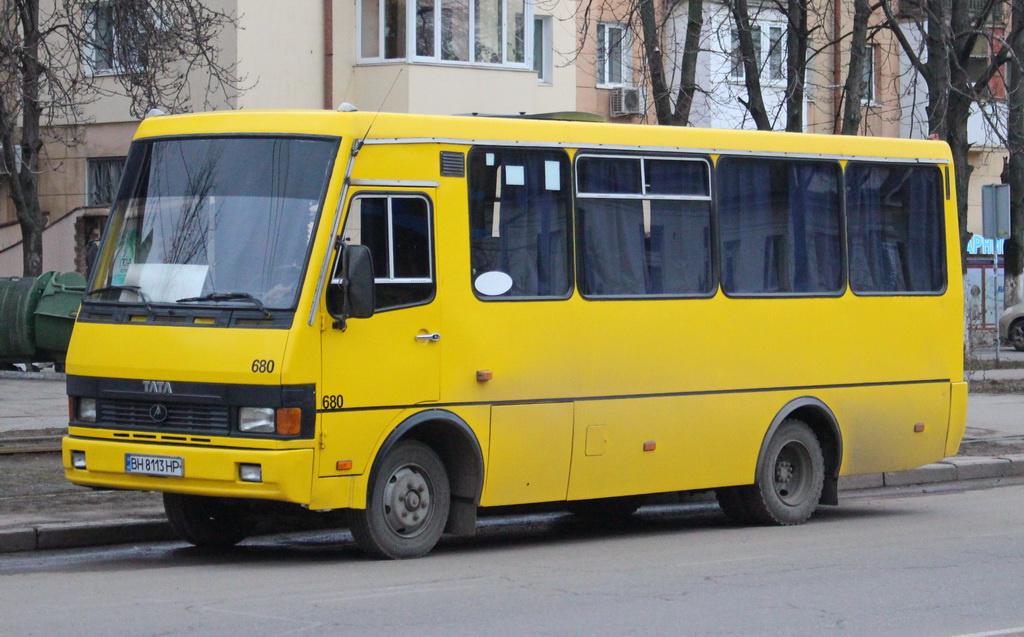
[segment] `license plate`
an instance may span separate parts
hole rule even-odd
[[[182,457],[136,454],[125,454],[125,472],[161,476],[184,477],[184,463]]]

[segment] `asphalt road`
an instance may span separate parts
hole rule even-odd
[[[0,556],[0,635],[126,634],[297,635],[755,635],[1005,635],[1009,629],[1024,632],[1024,607],[1020,595],[1024,564],[1024,485],[1013,486],[926,494],[883,492],[844,500],[842,507],[821,509],[808,525],[788,528],[747,528],[730,525],[714,505],[648,508],[626,526],[599,528],[582,526],[563,514],[484,520],[477,539],[446,542],[424,560],[377,562],[364,559],[343,533],[265,537],[225,553],[206,552],[176,543]]]

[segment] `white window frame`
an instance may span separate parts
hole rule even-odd
[[[474,0],[466,0],[468,29],[467,42],[469,49],[469,60],[447,60],[442,58],[442,16],[443,0],[434,0],[433,23],[434,34],[433,51],[432,55],[418,55],[416,46],[417,0],[406,0],[405,13],[406,28],[405,56],[400,58],[388,58],[384,57],[386,24],[384,15],[386,0],[377,0],[378,15],[377,56],[363,56],[363,0],[356,0],[357,37],[356,42],[357,64],[422,63],[457,66],[475,66],[493,68],[532,69],[534,0],[524,0],[523,39],[523,62],[508,61],[509,36],[508,21],[508,0],[496,0],[500,5],[502,17],[501,44],[500,42],[502,60],[498,62],[476,61],[476,20]]]
[[[612,88],[631,85],[631,65],[632,41],[630,37],[630,32],[626,24],[600,21],[596,29],[597,42],[597,53],[595,61],[595,69],[597,88]],[[621,67],[620,71],[621,81],[609,81],[610,67],[607,54],[610,29],[621,32],[620,46],[621,52],[619,63]]]
[[[877,79],[876,77],[877,69],[876,65],[878,57],[875,44],[868,42],[865,47],[865,53],[863,62],[862,77],[862,82],[863,86],[861,98],[862,104],[869,105],[877,105],[876,84]]]
[[[787,72],[787,24],[773,16],[750,21],[751,30],[757,37],[754,42],[756,62],[760,72],[760,79],[762,87],[773,87],[785,85]],[[731,50],[727,53],[728,63],[726,78],[729,82],[740,84],[745,83],[745,70],[740,52],[737,31],[733,25],[730,40]],[[772,58],[773,45],[772,36],[774,30],[779,34],[777,50],[780,62],[778,77],[773,77]]]
[[[553,85],[553,15],[533,15],[533,43],[529,55],[531,66],[537,73],[538,83],[547,86]],[[535,57],[538,50],[541,55],[539,60]],[[538,34],[541,38],[538,44]]]
[[[108,2],[96,2],[83,5],[83,9],[86,13],[86,20],[85,27],[90,38],[83,48],[83,60],[86,74],[90,76],[106,76],[122,74],[123,69],[114,55],[109,66],[99,66],[97,58],[98,50],[90,43],[99,41],[97,13],[102,10],[111,11],[112,5]],[[111,32],[110,36],[113,42],[112,48],[116,53],[118,33],[111,22]]]

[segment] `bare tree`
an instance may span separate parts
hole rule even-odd
[[[971,147],[967,128],[972,106],[986,99],[990,81],[1006,62],[1010,48],[1005,47],[992,57],[986,69],[973,73],[968,72],[968,63],[979,39],[990,37],[990,29],[985,28],[992,20],[1001,0],[985,0],[981,2],[970,2],[943,0],[918,0],[904,3],[904,10],[901,14],[891,0],[880,0],[886,16],[888,28],[892,30],[912,68],[924,80],[927,91],[926,115],[929,135],[949,142],[955,166],[955,185],[958,201],[959,226],[962,251],[962,266],[966,267],[965,247],[970,238],[967,228],[968,186],[973,169],[967,158]],[[1019,30],[1022,25],[1014,23],[1012,30]]]
[[[156,107],[172,112],[209,106],[217,95],[229,99],[237,93],[239,81],[233,62],[222,62],[217,42],[224,28],[238,26],[235,16],[207,7],[201,0],[107,0],[98,4],[73,0],[4,0],[0,21],[0,140],[6,182],[22,232],[24,275],[35,276],[42,272],[42,234],[46,223],[39,199],[39,182],[45,139],[57,139],[87,121],[83,108],[105,94],[99,76],[111,77],[130,100],[130,113],[137,117]]]
[[[655,0],[638,0],[638,7],[645,60],[649,72],[657,122],[663,125],[688,125],[696,86],[695,78],[703,21],[703,0],[687,0],[686,26],[680,65],[679,87],[673,98],[672,80],[665,68],[665,48],[663,44],[666,22],[676,4],[671,2],[660,17],[657,12]]]
[[[872,11],[868,0],[854,0],[854,13],[850,36],[850,51],[847,77],[844,88],[845,97],[841,130],[841,134],[848,135],[855,135],[859,133],[863,116],[862,101],[865,88],[863,80],[866,48],[868,39],[868,24]]]
[[[1022,294],[1018,284],[1024,267],[1024,30],[1015,26],[1024,24],[1024,0],[1012,0],[1011,21],[1014,27],[1009,35],[1006,47],[1009,52],[1009,69],[1007,87],[1007,99],[1008,105],[1006,146],[1008,151],[1007,182],[1010,186],[1011,208],[1010,230],[1011,235],[1004,245],[1004,275],[1007,306],[1020,302]]]
[[[805,81],[808,58],[808,50],[811,31],[808,24],[808,0],[787,0],[786,18],[788,23],[787,34],[787,83],[785,104],[787,113],[786,122],[786,130],[792,132],[802,132],[804,124],[803,119],[803,105],[805,90]]]
[[[755,50],[748,6],[746,0],[732,0],[731,9],[736,28],[736,33],[739,44],[739,52],[743,68],[743,74],[748,98],[740,101],[750,114],[759,130],[771,130],[772,126],[763,100],[761,84],[761,66],[759,56]]]

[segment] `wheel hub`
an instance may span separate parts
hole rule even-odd
[[[794,441],[785,445],[780,451],[775,463],[774,486],[775,493],[784,504],[795,506],[802,502],[811,487],[810,476],[810,470],[811,462],[809,453],[803,445]]]
[[[431,515],[431,487],[419,467],[408,465],[396,470],[385,487],[383,497],[385,520],[393,532],[404,537],[412,537],[420,533]]]
[[[776,466],[776,481],[782,483],[788,483],[792,477],[795,469],[791,463],[784,461],[780,461]]]

